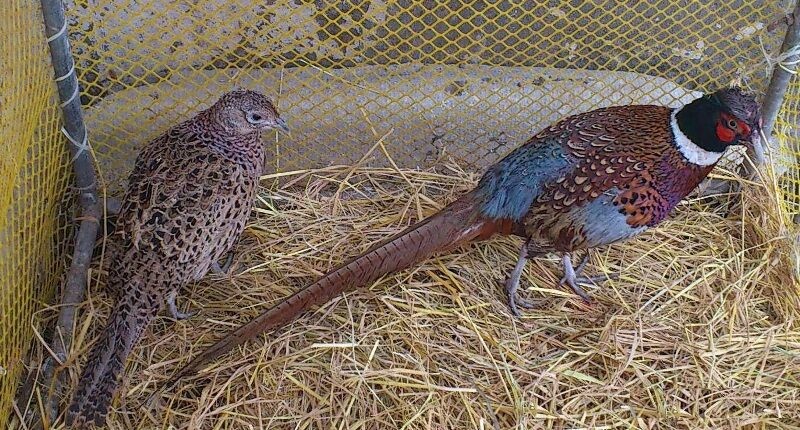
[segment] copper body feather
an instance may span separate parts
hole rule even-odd
[[[530,238],[535,252],[570,252],[590,247],[603,246],[628,237],[628,233],[640,232],[663,221],[669,213],[711,170],[713,166],[699,166],[687,162],[674,146],[674,137],[669,126],[671,109],[658,106],[623,106],[601,109],[569,118],[541,132],[525,145],[534,145],[549,140],[559,141],[564,156],[569,160],[569,168],[552,181],[546,183],[522,220],[526,237]],[[623,216],[630,230],[620,229],[618,237],[593,242],[586,230],[593,226],[590,220],[575,215],[581,208],[601,197],[606,197],[610,216],[615,212]]]

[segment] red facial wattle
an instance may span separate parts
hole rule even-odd
[[[751,132],[751,127],[744,123],[745,122],[739,121],[737,119],[738,128],[741,130],[743,135],[748,136],[749,136]]]
[[[731,143],[735,140],[736,132],[727,127],[722,121],[717,123],[716,132],[718,139],[723,142],[727,143]]]

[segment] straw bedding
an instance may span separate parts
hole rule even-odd
[[[768,181],[740,182],[744,192],[692,199],[679,207],[667,223],[631,241],[592,252],[587,275],[619,270],[621,278],[590,290],[596,301],[589,307],[557,283],[562,273],[557,256],[530,261],[522,279],[523,295],[539,305],[516,320],[508,310],[500,284],[515,262],[520,239],[500,237],[427,260],[415,268],[384,278],[367,289],[348,293],[274,333],[269,333],[219,359],[196,376],[139,410],[140,403],[181,365],[219,337],[373,243],[430,214],[476,184],[478,177],[448,162],[427,171],[374,168],[337,167],[265,177],[254,215],[238,247],[231,276],[212,276],[181,291],[179,308],[203,310],[190,320],[175,322],[164,313],[145,335],[130,360],[122,394],[111,417],[110,428],[244,429],[249,428],[335,429],[790,428],[800,425],[800,339],[798,285],[792,271],[790,244]],[[86,354],[113,304],[102,291],[103,275],[96,270],[66,372],[73,387]]]

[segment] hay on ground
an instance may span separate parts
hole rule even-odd
[[[432,213],[476,184],[477,176],[448,163],[427,171],[339,167],[283,175],[283,185],[260,193],[255,213],[236,251],[233,276],[208,278],[186,288],[179,297],[179,308],[203,310],[190,320],[175,322],[163,313],[150,328],[130,358],[120,401],[116,401],[109,428],[130,428],[227,429],[262,428],[333,429],[788,428],[800,425],[800,339],[798,286],[790,265],[789,244],[772,192],[759,183],[742,183],[745,192],[694,200],[681,204],[668,222],[632,241],[592,252],[587,274],[619,271],[620,279],[590,290],[596,302],[588,307],[566,289],[556,287],[562,271],[556,256],[530,261],[524,273],[522,294],[539,305],[518,320],[510,315],[499,282],[515,264],[520,239],[498,238],[432,258],[414,268],[382,279],[367,289],[347,293],[274,333],[269,333],[223,357],[164,396],[148,410],[137,409],[141,402],[190,358],[224,334],[373,243]],[[74,386],[89,348],[103,326],[112,304],[104,292],[98,271],[77,329],[71,362],[67,363],[68,381]]]

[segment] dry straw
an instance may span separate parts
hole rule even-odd
[[[187,321],[176,322],[162,314],[132,354],[123,388],[110,422],[110,429],[130,428],[227,429],[263,428],[324,429],[747,428],[796,428],[800,423],[800,295],[790,260],[791,243],[778,208],[773,181],[742,182],[742,192],[695,199],[680,205],[668,222],[632,241],[593,252],[588,272],[620,271],[621,278],[591,292],[597,301],[589,307],[557,284],[562,272],[555,257],[532,261],[523,275],[523,294],[540,305],[517,320],[510,315],[499,283],[513,266],[520,241],[514,238],[494,239],[430,259],[410,270],[386,277],[365,290],[348,293],[274,333],[269,333],[225,356],[156,401],[149,410],[133,409],[186,361],[221,336],[371,244],[434,212],[474,185],[478,177],[451,163],[439,163],[435,169],[420,171],[346,166],[265,176],[263,184],[282,183],[260,194],[254,215],[236,251],[233,276],[208,278],[183,290],[179,304],[203,312]],[[101,287],[104,276],[95,268],[88,301],[82,306],[71,357],[65,368],[74,387],[81,364],[113,305]],[[38,409],[36,398],[27,409]],[[56,308],[42,314],[56,316]]]

